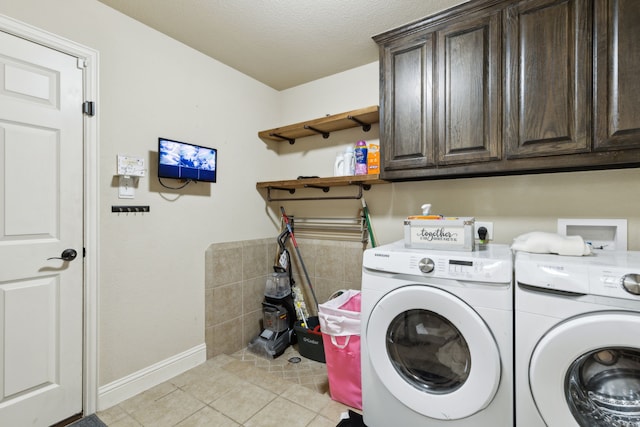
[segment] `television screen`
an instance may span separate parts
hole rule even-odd
[[[171,178],[196,181],[216,182],[217,156],[217,151],[216,149],[180,142],[163,138],[159,138],[158,149],[158,176],[162,178]]]

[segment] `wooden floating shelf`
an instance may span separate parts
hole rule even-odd
[[[340,176],[338,177],[311,178],[290,180],[259,182],[256,185],[257,188],[274,188],[287,190],[291,189],[315,187],[329,187],[355,185],[363,185],[386,184],[390,182],[381,180],[377,174],[370,174],[368,175]]]
[[[296,139],[321,134],[324,138],[328,138],[331,132],[347,129],[360,126],[366,131],[370,130],[371,124],[379,122],[379,106],[372,106],[364,108],[294,124],[258,132],[258,136],[264,140],[287,141],[292,145]]]
[[[370,189],[372,185],[379,184],[388,184],[390,181],[381,180],[377,174],[370,174],[368,175],[356,175],[352,176],[307,178],[291,180],[260,182],[256,183],[256,188],[260,189],[267,188],[267,201],[317,200],[332,199],[330,200],[345,199],[360,199],[362,196],[362,191]],[[298,188],[313,189],[320,189],[324,193],[328,193],[331,187],[337,187],[340,186],[357,186],[358,192],[352,196],[299,197],[277,198],[272,197],[272,190],[287,191],[292,196]]]

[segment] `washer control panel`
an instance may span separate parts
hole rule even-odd
[[[516,257],[515,266],[515,276],[516,282],[531,286],[559,290],[587,295],[591,295],[640,301],[640,252],[635,251],[599,251],[590,256],[579,257],[561,256],[546,254],[534,254],[519,252]]]
[[[631,299],[640,301],[640,267],[634,270],[627,268],[618,268],[592,267],[591,270],[592,275],[589,283],[590,287],[590,293],[596,295],[606,296],[627,299]]]

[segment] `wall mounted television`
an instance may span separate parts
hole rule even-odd
[[[164,138],[158,138],[158,177],[180,179],[189,181],[216,182],[217,174],[217,149],[177,141]]]

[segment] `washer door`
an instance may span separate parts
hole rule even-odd
[[[549,426],[581,426],[585,427],[634,426],[640,425],[640,343],[637,336],[640,326],[640,314],[631,312],[600,312],[576,317],[565,321],[552,329],[540,340],[533,352],[529,369],[529,380],[533,397],[541,416]]]
[[[365,331],[369,357],[376,374],[392,395],[406,406],[425,416],[442,420],[460,419],[470,416],[483,409],[491,402],[498,388],[501,372],[500,356],[497,344],[491,332],[483,320],[471,307],[458,297],[440,289],[422,285],[412,285],[396,289],[385,295],[372,309]]]

